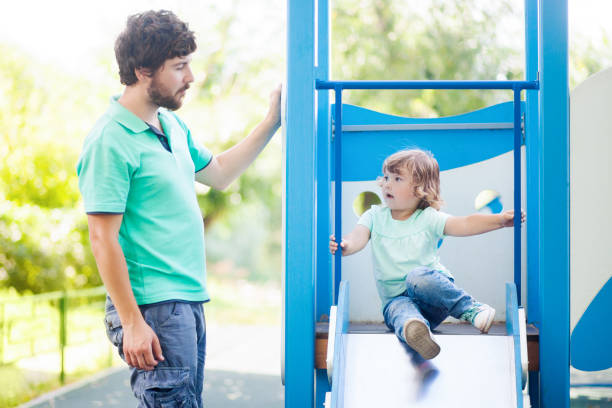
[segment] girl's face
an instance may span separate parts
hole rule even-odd
[[[414,194],[414,187],[411,176],[406,169],[400,169],[399,173],[391,172],[385,172],[383,177],[381,179],[381,183],[383,198],[387,206],[392,210],[413,210],[417,207],[420,200]]]

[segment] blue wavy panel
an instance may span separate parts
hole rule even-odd
[[[612,326],[610,323],[610,313],[612,310],[612,278],[610,278],[597,294],[580,319],[573,331],[571,337],[570,345],[571,363],[575,368],[585,371],[597,371],[607,369],[612,367]]]
[[[425,130],[396,130],[343,132],[342,147],[343,151],[342,160],[343,181],[355,181],[372,180],[381,174],[382,163],[387,156],[399,150],[416,147],[431,151],[439,162],[442,171],[464,166],[500,155],[513,149],[513,129],[465,129],[435,130],[427,129]],[[493,124],[513,122],[513,102],[506,102],[461,115],[431,119],[417,118],[408,118],[385,114],[348,104],[343,104],[343,127],[349,125],[387,125],[420,124],[432,125],[441,124]]]

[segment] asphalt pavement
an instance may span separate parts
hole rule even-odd
[[[271,408],[283,406],[283,389],[280,377],[280,327],[240,326],[208,326],[207,331],[207,354],[205,374],[204,397],[204,407],[243,408]],[[126,366],[109,369],[87,379],[52,392],[21,406],[23,408],[78,408],[101,407],[136,407],[137,402],[132,393],[129,384],[129,370]]]

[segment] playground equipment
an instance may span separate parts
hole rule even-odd
[[[328,407],[386,406],[495,406],[569,408],[570,326],[569,98],[568,85],[567,0],[525,0],[526,81],[329,81],[329,5],[327,0],[304,1],[288,0],[288,60],[284,133],[284,322],[283,374],[286,407],[322,407],[327,395]],[[473,213],[476,198],[495,192],[482,208],[500,208],[527,208],[527,225],[468,239],[446,239],[440,250],[442,259],[466,290],[499,310],[495,320],[505,320],[507,324],[488,336],[476,336],[465,331],[465,325],[442,324],[440,339],[444,351],[434,360],[441,372],[425,394],[407,384],[392,402],[389,392],[415,378],[396,338],[381,325],[380,304],[375,293],[368,253],[341,259],[339,252],[333,265],[327,248],[331,231],[339,237],[355,224],[352,202],[359,193],[378,190],[374,182],[385,156],[400,149],[415,146],[431,150],[440,163],[442,190],[449,214]],[[507,89],[513,91],[513,101],[451,118],[427,119],[401,118],[342,104],[342,92],[347,89],[443,89]],[[452,381],[470,375],[467,368],[474,369],[497,391],[480,399],[469,399],[470,387],[451,387]],[[487,357],[463,361],[447,358],[460,343],[469,353],[479,348]],[[529,371],[525,375],[525,348],[529,348]],[[330,90],[334,91],[335,104],[330,108]],[[452,392],[452,405],[442,397]],[[599,291],[606,302],[607,286]],[[580,302],[584,312],[590,301]],[[576,345],[587,356],[586,346]],[[583,367],[597,368],[587,361]],[[331,354],[325,355],[329,343]]]
[[[608,110],[612,103],[612,67],[592,76],[576,87],[571,94],[571,156],[572,165],[570,175],[571,203],[571,239],[570,243],[571,263],[571,362],[573,367],[586,371],[599,371],[612,367],[612,325],[607,323],[612,305],[612,259],[609,255],[609,240],[605,238],[612,223],[612,215],[609,210],[609,204],[612,197],[612,183],[608,180],[612,170],[609,157],[612,150],[612,119]]]

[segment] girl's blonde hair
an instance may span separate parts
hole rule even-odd
[[[411,149],[397,152],[386,158],[383,164],[383,173],[387,172],[399,174],[401,169],[406,169],[411,178],[414,185],[414,193],[416,197],[421,199],[418,206],[419,209],[424,209],[430,206],[439,211],[443,203],[440,194],[439,166],[438,163],[431,153],[418,149]]]

